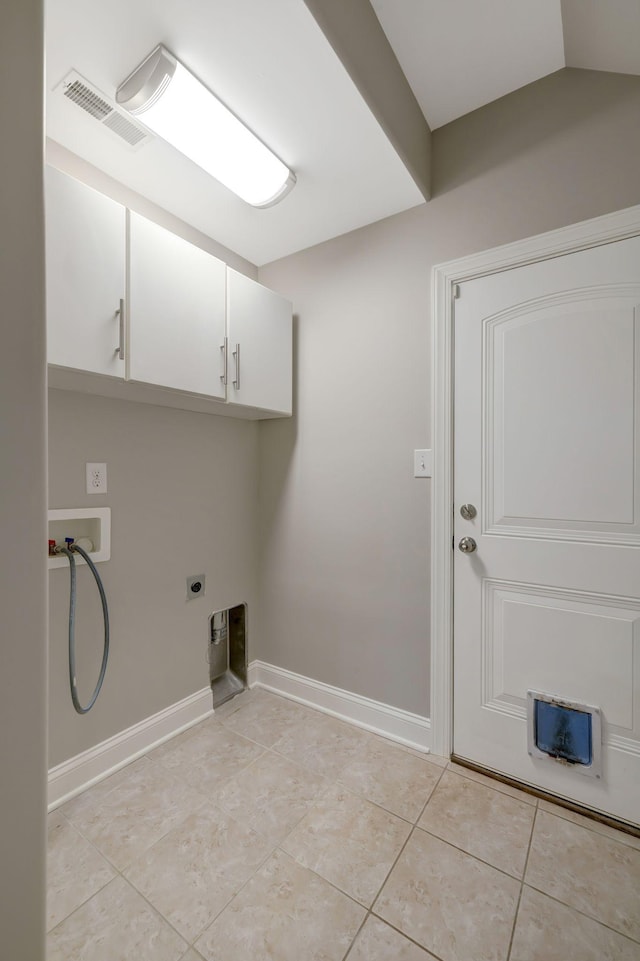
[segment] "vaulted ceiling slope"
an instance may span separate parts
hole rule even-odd
[[[640,74],[640,0],[471,0],[370,0],[374,9],[432,130],[566,66],[625,73]]]
[[[47,135],[73,154],[258,265],[423,203],[429,192],[429,128],[433,129],[566,65],[640,73],[640,0],[381,0],[148,0],[46,0]],[[267,210],[249,207],[162,140],[152,136],[134,147],[63,95],[63,82],[73,70],[110,105],[117,87],[157,44],[162,42],[296,172],[297,186],[282,202]]]

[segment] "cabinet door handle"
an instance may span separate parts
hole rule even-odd
[[[116,353],[118,354],[121,361],[125,361],[125,315],[124,300],[120,299],[119,304],[119,308],[116,312],[116,315],[119,316],[119,345],[116,349]]]
[[[235,378],[232,383],[236,390],[240,391],[240,344],[237,342],[235,351],[233,351],[233,356],[235,360]]]
[[[226,387],[228,383],[228,339],[229,338],[225,337],[223,343],[220,348],[223,354],[223,371],[220,378],[224,386]]]

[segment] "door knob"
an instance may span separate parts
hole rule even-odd
[[[477,548],[476,542],[473,538],[469,537],[463,537],[460,541],[458,546],[460,551],[467,554],[475,552]]]

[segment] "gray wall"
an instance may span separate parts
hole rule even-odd
[[[44,544],[46,528],[44,258],[42,182],[43,146],[43,16],[41,0],[7,0],[0,8],[0,114],[3,126],[0,141],[0,287],[2,294],[2,349],[0,353],[0,447],[2,462],[2,495],[0,499],[0,525],[4,547],[0,560],[1,659],[0,680],[0,952],[5,958],[39,961],[44,958],[44,857],[46,794],[46,581]]]
[[[433,201],[423,206],[259,269],[259,280],[292,298],[298,315],[297,416],[291,421],[270,421],[260,427],[261,607],[259,645],[252,655],[302,674],[423,715],[429,715],[429,481],[412,479],[412,449],[430,446],[430,273],[432,265],[640,202],[640,78],[564,69],[436,131],[433,136]]]
[[[109,666],[102,693],[89,715],[76,715],[70,699],[67,666],[68,569],[50,570],[50,767],[208,686],[207,645],[208,616],[213,610],[247,601],[250,620],[255,608],[255,581],[258,427],[256,423],[55,390],[49,390],[49,470],[50,508],[109,506],[112,512],[112,559],[98,566],[109,600],[112,639]],[[78,568],[78,611],[77,624],[78,672],[81,700],[86,703],[98,674],[102,648],[102,621],[97,592],[88,569]],[[108,464],[108,492],[104,495],[85,494],[85,462]],[[206,595],[187,602],[185,577],[205,573]]]

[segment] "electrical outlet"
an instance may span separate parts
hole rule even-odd
[[[205,574],[190,576],[186,578],[187,592],[187,601],[198,597],[204,596],[205,592]]]
[[[106,463],[86,463],[86,490],[88,494],[103,494],[107,493],[107,467]]]

